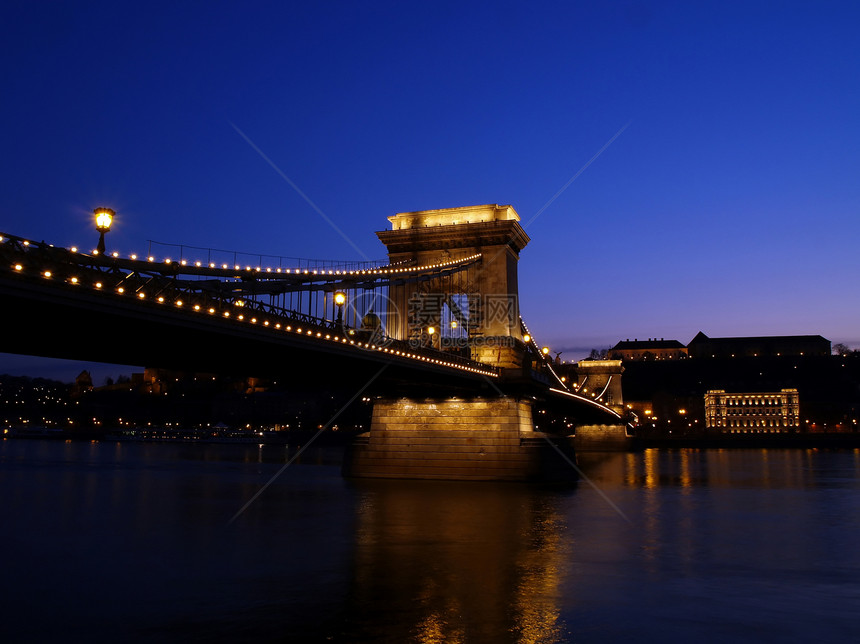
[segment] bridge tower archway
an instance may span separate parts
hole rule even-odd
[[[466,352],[473,359],[505,369],[519,369],[523,366],[524,348],[520,320],[517,267],[520,252],[530,240],[520,224],[520,218],[513,206],[490,204],[473,206],[399,213],[389,218],[391,230],[377,232],[377,236],[387,248],[390,264],[405,263],[421,266],[440,264],[477,256],[481,256],[462,276],[438,277],[418,283],[405,281],[390,285],[387,317],[387,334],[393,338],[431,344],[440,348],[455,348]],[[450,326],[457,326],[460,332],[450,333]],[[444,346],[447,333],[449,346]],[[436,333],[427,333],[431,326]]]

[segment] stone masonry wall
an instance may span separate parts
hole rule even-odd
[[[403,478],[469,480],[530,480],[543,477],[545,463],[553,448],[533,430],[531,402],[505,398],[477,400],[431,400],[389,399],[375,401],[370,433],[353,446],[346,458],[343,472],[348,476],[387,478]]]

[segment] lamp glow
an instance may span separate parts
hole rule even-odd
[[[116,213],[111,208],[97,208],[93,210],[96,222],[96,228],[100,235],[97,250],[99,254],[104,254],[105,250],[104,234],[110,231],[112,220]]]
[[[343,320],[343,305],[346,303],[347,297],[345,293],[341,291],[336,291],[333,296],[333,300],[337,308],[337,313],[336,324],[342,324]]]

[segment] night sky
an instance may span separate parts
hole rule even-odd
[[[153,241],[285,256],[351,259],[384,258],[384,248],[374,235],[397,212],[488,203],[513,204],[523,219],[532,240],[520,257],[520,290],[522,314],[538,339],[571,360],[626,338],[666,337],[686,343],[700,330],[711,336],[821,334],[832,341],[860,346],[860,299],[857,295],[860,221],[860,4],[853,2],[661,2],[479,3],[233,2],[7,2],[0,7],[0,231],[66,246],[95,247],[92,208],[108,205],[119,213],[107,238],[109,251],[146,253]],[[35,373],[37,361],[0,355],[0,372]],[[75,364],[37,362],[47,375],[69,379],[79,371]]]

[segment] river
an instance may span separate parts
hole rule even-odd
[[[649,450],[634,454],[580,455],[579,465],[587,477],[574,487],[550,488],[519,484],[346,480],[340,476],[340,451],[313,447],[278,475],[294,448],[284,446],[0,440],[0,544],[3,560],[0,641],[62,641],[501,642],[596,642],[857,641],[860,627],[860,450]],[[230,519],[275,475],[275,481],[231,523]]]

